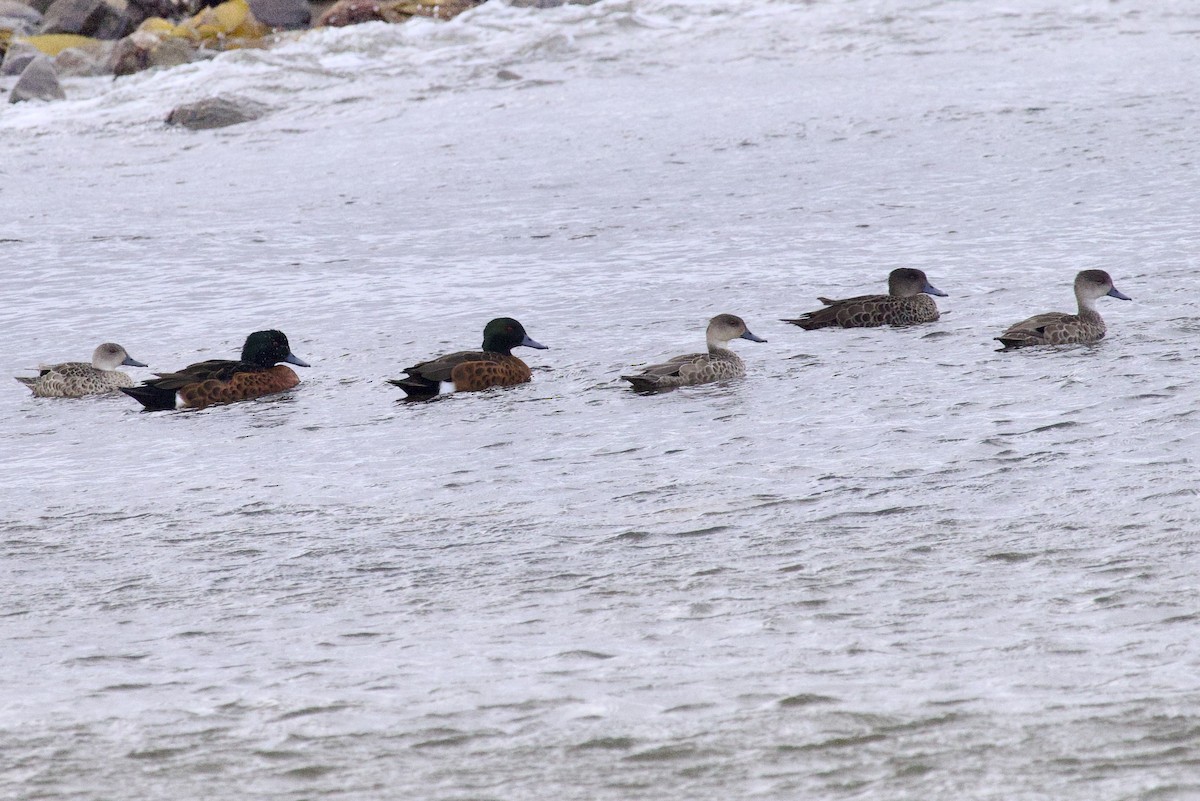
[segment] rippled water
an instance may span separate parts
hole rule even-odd
[[[283,47],[125,79],[68,81],[69,102],[0,110],[0,256],[6,265],[0,362],[11,375],[45,360],[79,359],[110,338],[157,370],[236,353],[249,330],[279,326],[312,367],[292,394],[199,412],[144,414],[128,399],[34,400],[14,381],[0,396],[0,679],[0,796],[16,798],[860,799],[1198,799],[1197,443],[1197,75],[1200,13],[1189,4],[779,3],[644,0],[537,12],[490,3],[450,24],[371,25],[313,33]],[[383,381],[417,359],[478,343],[484,321],[512,314],[552,350],[527,353],[534,384],[409,406]],[[831,297],[876,291],[896,265],[920,266],[945,291],[942,321],[919,329],[805,332],[779,322]],[[768,344],[737,343],[750,375],[739,382],[643,398],[616,379],[631,367],[701,346],[707,318],[738,312]],[[991,337],[1028,313],[1069,308],[1075,271],[1102,267],[1135,302],[1101,301],[1110,336],[1100,346],[999,354]],[[160,125],[170,107],[217,91],[237,91],[275,108],[262,122],[191,134]]]

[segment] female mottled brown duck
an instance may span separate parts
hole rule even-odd
[[[1107,296],[1125,300],[1132,299],[1116,289],[1110,276],[1106,271],[1093,269],[1079,272],[1074,280],[1074,291],[1079,312],[1074,315],[1062,312],[1053,312],[1036,315],[1013,325],[996,339],[1004,345],[1003,350],[1040,345],[1084,344],[1097,342],[1105,336],[1107,327],[1095,307],[1095,300]]]
[[[93,353],[91,363],[73,362],[39,366],[39,376],[15,378],[30,388],[35,397],[81,397],[87,395],[112,393],[123,387],[132,387],[134,382],[125,372],[115,369],[120,366],[146,367],[147,365],[133,359],[121,345],[112,342],[99,345]]]
[[[729,341],[739,338],[757,342],[767,342],[750,332],[742,318],[732,314],[720,314],[710,320],[706,332],[707,352],[677,356],[665,362],[645,367],[640,374],[620,376],[624,380],[629,381],[635,390],[642,392],[653,392],[678,387],[702,384],[744,377],[745,367],[743,360],[728,347]]]
[[[944,297],[948,295],[931,284],[922,270],[911,268],[898,268],[889,274],[889,293],[885,295],[867,295],[838,300],[819,297],[825,308],[806,313],[795,319],[782,320],[809,330],[830,327],[852,328],[856,327],[905,326],[936,321],[940,318],[937,306],[931,295]]]

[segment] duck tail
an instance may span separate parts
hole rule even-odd
[[[143,384],[135,387],[119,387],[120,391],[133,398],[143,405],[144,409],[148,411],[163,410],[172,410],[176,408],[175,391],[152,386],[154,385]]]
[[[421,380],[410,376],[402,379],[390,379],[386,382],[402,389],[406,394],[405,400],[428,400],[438,395],[440,387],[437,382]]]
[[[813,330],[837,325],[834,315],[823,315],[819,312],[809,312],[800,318],[792,319],[783,319],[780,321],[798,326],[806,330]]]
[[[628,381],[632,384],[634,390],[641,392],[656,392],[659,388],[657,383],[653,378],[637,375],[626,375],[621,377],[621,379]]]
[[[999,352],[1003,352],[1016,349],[1031,344],[1030,342],[1023,338],[999,337],[993,338],[1004,346],[996,350]]]

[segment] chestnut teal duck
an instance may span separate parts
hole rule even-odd
[[[149,380],[138,386],[120,390],[141,402],[146,411],[189,408],[198,409],[213,405],[251,399],[288,390],[298,385],[299,379],[295,372],[279,362],[306,367],[311,366],[292,353],[286,336],[279,330],[256,331],[247,337],[239,360],[210,360],[193,364],[171,373],[157,373],[157,378]]]
[[[505,387],[530,382],[532,374],[527,364],[510,352],[518,345],[542,350],[549,347],[531,339],[519,321],[505,317],[491,320],[484,328],[482,350],[454,352],[405,368],[406,377],[387,381],[405,391],[407,400],[428,400],[440,394],[455,392],[479,391],[495,387]]]

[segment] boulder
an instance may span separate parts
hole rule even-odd
[[[58,79],[56,71],[48,56],[39,54],[23,70],[9,97],[10,104],[31,100],[57,100],[65,99],[65,94]]]
[[[204,8],[193,16],[176,24],[162,18],[154,17],[147,19],[130,35],[119,42],[110,59],[110,69],[116,75],[126,75],[157,66],[173,66],[212,57],[219,51],[230,49],[264,47],[271,45],[271,28],[257,20],[246,0],[227,0],[214,7]]]
[[[215,52],[201,49],[198,44],[190,38],[174,35],[174,26],[164,20],[152,19],[145,22],[137,31],[116,43],[109,57],[108,71],[118,76],[131,74],[154,67],[171,67],[213,57]]]
[[[133,31],[146,17],[141,7],[124,0],[55,0],[46,11],[41,30],[42,34],[76,34],[103,39],[119,39]]]
[[[22,43],[30,45],[42,53],[51,57],[56,56],[63,50],[72,47],[80,47],[85,46],[98,40],[76,34],[43,34],[22,38]]]
[[[81,47],[70,47],[63,50],[54,58],[54,64],[59,76],[88,77],[110,74],[109,61],[117,42],[102,40],[95,40]]]
[[[181,105],[172,110],[165,121],[170,125],[177,125],[193,130],[201,130],[225,127],[256,119],[264,115],[269,110],[265,105],[244,98],[233,96],[208,98],[194,103]]]
[[[198,41],[203,41],[206,45],[227,49],[231,47],[244,46],[245,40],[258,40],[270,33],[270,28],[256,19],[247,0],[227,0],[214,7],[205,8],[192,17],[180,23],[175,29],[173,35],[183,36]]]
[[[35,9],[16,0],[0,0],[0,30],[9,31],[13,37],[27,36],[32,34],[41,26],[43,19],[43,15]]]
[[[20,75],[28,64],[42,52],[34,45],[23,41],[13,41],[8,47],[0,66],[0,76],[7,76]]]
[[[205,5],[211,5],[200,0],[129,0],[140,8],[146,18],[156,17],[166,19],[176,19],[194,14],[200,8]]]
[[[379,20],[395,23],[403,22],[414,16],[424,16],[442,19],[450,19],[480,4],[484,0],[339,0],[321,15],[316,24],[337,27]]]
[[[250,0],[250,8],[255,18],[271,28],[291,30],[308,28],[311,21],[311,12],[309,7],[308,0]]]
[[[379,0],[338,0],[323,13],[318,19],[316,25],[320,26],[343,27],[371,21],[382,21],[382,17]]]

